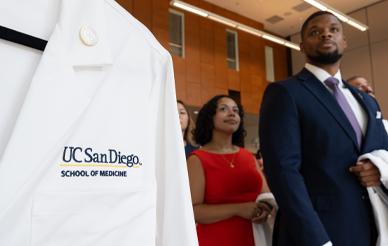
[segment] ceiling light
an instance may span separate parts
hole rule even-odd
[[[229,26],[256,36],[261,37],[276,43],[298,50],[300,50],[298,45],[281,38],[272,35],[267,33],[248,26],[232,20],[226,18],[205,10],[178,0],[170,0],[170,5],[186,10],[209,19]]]
[[[362,30],[360,31],[364,31],[368,28],[366,28],[363,26],[362,26],[355,22],[351,20],[348,20],[347,24],[348,22],[348,24],[353,26],[356,27],[356,28]]]
[[[310,4],[323,11],[327,11],[333,14],[339,19],[344,22],[347,23],[360,30],[363,31],[367,30],[369,27],[356,20],[345,14],[337,10],[318,0],[303,0],[306,2]]]
[[[220,23],[226,25],[230,26],[234,28],[236,28],[237,25],[230,22],[226,20],[224,20],[221,16],[221,18],[213,16],[214,15],[208,15],[207,18]]]
[[[327,11],[332,13],[333,14],[339,19],[344,22],[348,22],[349,19],[342,15],[330,9],[327,10]]]
[[[263,36],[263,34],[252,28],[248,28],[240,26],[237,26],[237,29],[244,31],[253,35],[255,35],[261,37]]]
[[[293,43],[289,42],[285,42],[284,45],[290,48],[292,48],[296,50],[300,51],[300,47]]]
[[[282,45],[286,43],[281,39],[271,36],[270,36],[266,34],[265,33],[262,37],[268,40],[275,42],[279,44],[283,44]]]
[[[326,11],[328,8],[321,4],[313,0],[303,0],[306,2],[310,4],[323,11]]]
[[[180,8],[184,9],[195,14],[197,14],[201,16],[206,17],[209,15],[201,11],[196,9],[197,8],[190,7],[185,4],[186,5],[176,2],[174,2],[173,5]]]

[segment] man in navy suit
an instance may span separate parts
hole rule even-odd
[[[342,81],[340,70],[340,59],[346,46],[342,23],[330,12],[316,12],[307,19],[302,28],[301,52],[306,55],[306,64],[302,71],[295,76],[270,84],[265,91],[260,112],[259,134],[262,153],[264,159],[266,175],[271,189],[279,205],[279,210],[274,229],[274,245],[291,246],[295,245],[300,246],[364,246],[375,245],[378,236],[371,206],[366,187],[381,185],[380,172],[371,161],[357,162],[358,156],[380,149],[388,150],[388,136],[385,132],[379,107],[374,98]]]

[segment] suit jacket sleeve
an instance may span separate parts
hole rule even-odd
[[[271,83],[266,90],[263,99],[260,113],[259,132],[261,149],[265,165],[265,170],[269,185],[278,203],[281,214],[281,223],[285,223],[290,236],[292,237],[296,245],[323,245],[330,241],[323,225],[314,209],[304,182],[304,179],[299,170],[303,164],[302,155],[299,117],[297,104],[293,96],[283,84],[279,83]]]
[[[157,118],[155,123],[156,129],[156,161],[157,199],[157,217],[156,246],[181,246],[183,245],[194,246],[198,245],[191,199],[185,155],[181,129],[178,116],[173,67],[171,57],[167,52],[159,61],[159,64],[154,64],[157,68],[156,80],[151,91],[151,98],[154,109],[151,113]]]

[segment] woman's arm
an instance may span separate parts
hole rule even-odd
[[[236,204],[221,204],[217,205],[203,204],[204,200],[205,188],[205,176],[202,164],[200,160],[197,155],[193,155],[188,158],[188,170],[191,192],[193,206],[195,219],[196,223],[205,224],[209,224],[221,221],[230,218],[234,216],[239,216],[246,219],[253,219],[260,210],[255,202],[242,203]]]
[[[252,221],[253,223],[260,224],[267,221],[268,217],[271,212],[273,208],[269,203],[265,202],[260,202],[259,201],[258,206],[261,210],[261,212],[260,216],[253,218]],[[256,164],[255,166],[262,178],[262,188],[260,192],[260,194],[265,193],[271,193],[268,184],[266,180],[266,176],[263,174],[262,170],[259,165],[255,157],[254,159]]]
[[[260,193],[271,193],[271,192],[268,185],[266,178],[266,177],[263,173],[255,157],[254,158],[256,164],[256,168],[260,174],[262,178],[262,188]]]

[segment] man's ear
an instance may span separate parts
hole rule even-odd
[[[300,51],[303,53],[305,53],[304,44],[303,40],[302,43],[301,41],[299,48],[300,46]]]
[[[347,40],[345,36],[343,36],[344,48],[347,48]]]

